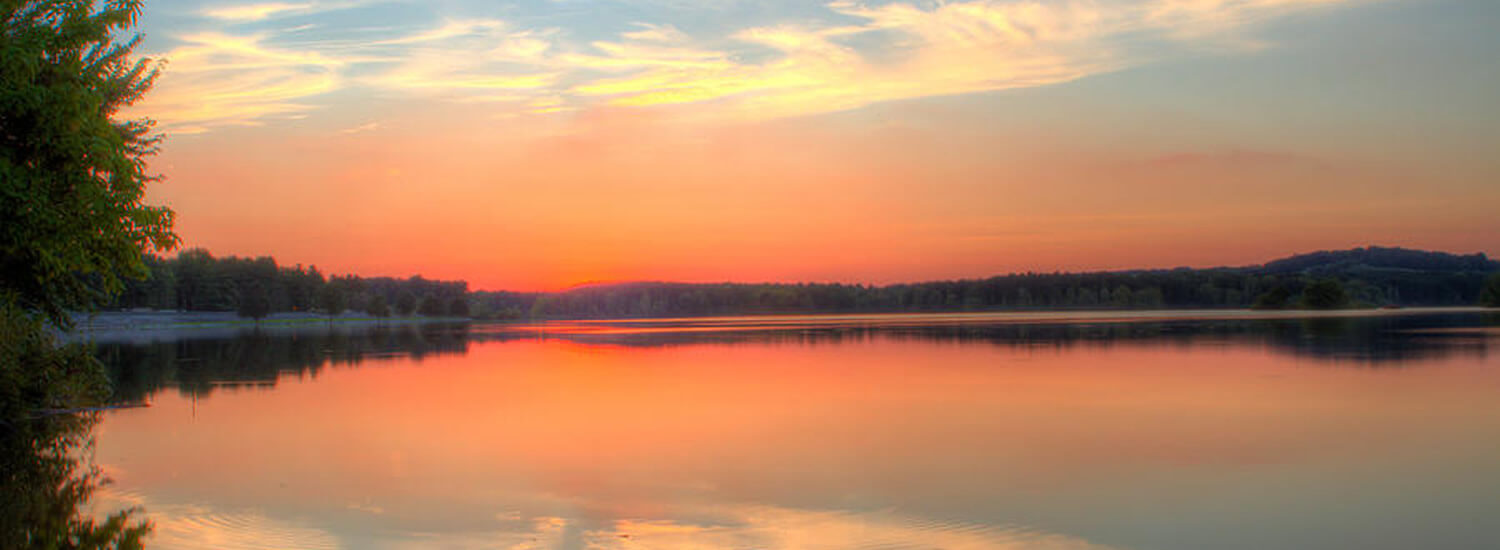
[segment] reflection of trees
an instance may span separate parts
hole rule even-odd
[[[120,511],[99,522],[85,515],[86,504],[93,492],[104,480],[96,467],[85,465],[86,452],[92,444],[91,429],[98,419],[98,412],[87,415],[59,415],[50,417],[18,420],[0,428],[0,542],[6,548],[122,548],[141,548],[141,540],[150,530],[149,523],[131,521],[138,509]]]
[[[1280,326],[1266,339],[1275,349],[1292,354],[1324,360],[1345,361],[1375,365],[1397,365],[1410,361],[1458,356],[1486,356],[1490,343],[1487,338],[1473,334],[1432,332],[1438,330],[1489,325],[1475,314],[1425,317],[1329,318],[1318,318],[1277,322]]]
[[[513,331],[500,325],[472,331],[469,324],[432,324],[279,331],[248,330],[238,334],[150,343],[98,345],[97,352],[108,367],[119,401],[140,401],[164,387],[173,386],[186,395],[205,396],[224,386],[271,387],[282,374],[315,377],[328,365],[356,366],[371,358],[406,357],[419,360],[432,355],[467,353],[469,342],[553,338],[582,343],[647,347],[693,345],[833,345],[878,339],[991,345],[1019,348],[1132,345],[1137,346],[1182,347],[1208,342],[1264,346],[1274,351],[1326,361],[1383,366],[1430,358],[1486,354],[1491,341],[1482,336],[1431,330],[1500,324],[1500,319],[1479,314],[1307,319],[1065,323],[971,323],[938,325],[860,324],[716,329],[696,332],[690,320],[679,326],[655,326],[651,331],[602,333],[558,331],[545,333]]]
[[[107,366],[115,388],[115,400],[139,401],[166,386],[176,386],[183,394],[203,397],[222,386],[273,386],[281,374],[316,377],[327,365],[357,366],[368,358],[398,356],[420,359],[430,355],[465,353],[470,340],[466,323],[408,325],[280,331],[247,330],[236,335],[223,335],[211,338],[189,338],[140,344],[100,344],[96,351]]]
[[[85,504],[101,480],[98,470],[84,463],[97,413],[81,415],[65,411],[98,404],[108,396],[108,386],[101,368],[82,345],[58,347],[50,332],[41,329],[38,322],[5,307],[0,313],[0,548],[135,548],[149,528],[146,524],[130,522],[135,511],[118,512],[99,523],[88,517]]]
[[[786,327],[769,327],[735,330],[549,334],[553,337],[588,343],[633,346],[671,346],[709,343],[823,345],[879,339],[961,343],[981,343],[1016,348],[1129,345],[1144,346],[1180,346],[1213,341],[1238,344],[1263,345],[1274,351],[1321,360],[1348,361],[1371,365],[1397,365],[1406,361],[1462,355],[1484,356],[1490,344],[1486,338],[1462,333],[1446,333],[1432,330],[1500,325],[1500,319],[1476,314],[1252,320],[1193,320],[1150,322],[1045,323],[974,323],[900,326],[889,323]]]

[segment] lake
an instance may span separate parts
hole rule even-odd
[[[565,322],[523,325],[447,324],[203,330],[172,335],[143,332],[99,344],[122,398],[152,406],[108,412],[96,426],[93,459],[110,481],[93,498],[99,512],[137,505],[155,525],[152,548],[414,548],[1079,549],[1500,548],[1500,316],[1479,311],[1396,311],[1314,316],[1238,312],[1064,313],[789,317]]]

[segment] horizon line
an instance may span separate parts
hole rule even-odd
[[[1477,257],[1493,261],[1485,251],[1463,253],[1439,250],[1370,244],[1346,248],[1323,249],[1290,253],[1258,263],[1233,265],[1193,266],[1109,268],[1071,271],[1067,270],[1038,271],[1034,270],[999,272],[984,275],[902,281],[886,283],[877,283],[840,280],[762,280],[758,281],[641,279],[596,279],[563,285],[559,288],[542,290],[494,289],[481,289],[469,288],[468,292],[535,294],[561,294],[585,288],[647,284],[678,285],[838,285],[882,288],[894,286],[986,280],[996,278],[1032,275],[1074,275],[1113,274],[1137,272],[1166,272],[1182,270],[1226,270],[1258,268],[1281,260],[1324,253],[1378,250],[1397,250],[1424,253],[1443,254],[1459,257]],[[214,260],[268,258],[277,263],[278,269],[292,267],[317,269],[316,264],[281,264],[271,255],[240,256],[234,255],[216,256],[204,246],[179,248],[168,255],[157,255],[163,258],[174,258],[186,252],[200,250],[207,252]],[[469,282],[466,278],[451,279],[429,278],[420,273],[405,276],[391,275],[367,275],[356,273],[325,273],[326,278],[353,276],[362,279],[381,279],[408,280],[417,278],[438,282]]]

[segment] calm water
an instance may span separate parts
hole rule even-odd
[[[499,326],[436,326],[272,331],[100,346],[122,392],[153,406],[109,413],[97,427],[94,459],[113,481],[94,498],[101,511],[136,504],[156,523],[155,548],[864,548],[1039,549],[1500,548],[1500,320],[1488,313],[1404,314],[1310,319],[1204,319],[1198,314],[1098,314],[806,317]]]

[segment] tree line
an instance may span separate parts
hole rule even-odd
[[[1322,276],[1302,274],[1267,274],[1226,269],[1087,273],[1010,274],[993,278],[879,286],[835,284],[721,284],[632,283],[533,296],[477,293],[480,300],[495,301],[494,307],[523,309],[530,318],[584,318],[802,313],[917,312],[1072,309],[1185,309],[1189,308],[1328,309],[1349,307],[1474,305],[1477,301],[1487,274],[1474,273],[1374,276]]]
[[[144,259],[148,274],[145,278],[127,281],[124,289],[111,304],[112,309],[143,309],[190,311],[236,311],[243,317],[259,319],[276,312],[311,312],[333,315],[354,311],[378,317],[419,315],[435,317],[470,317],[467,282],[429,280],[418,276],[402,279],[387,277],[325,276],[314,266],[281,266],[271,257],[240,258],[232,256],[220,258],[203,249],[190,249],[170,258],[147,254]]]
[[[149,278],[128,282],[113,307],[205,311],[238,311],[244,317],[259,318],[273,312],[319,312],[332,315],[353,311],[376,317],[415,315],[491,319],[613,318],[711,315],[1089,309],[1256,308],[1260,309],[1472,305],[1483,301],[1500,307],[1500,264],[1480,254],[1462,256],[1437,252],[1375,247],[1305,254],[1250,267],[1074,273],[1017,273],[987,278],[887,285],[829,284],[636,282],[582,287],[555,293],[470,291],[466,282],[345,275],[325,277],[316,267],[281,266],[272,258],[215,257],[203,249],[186,250],[172,259],[146,255]]]

